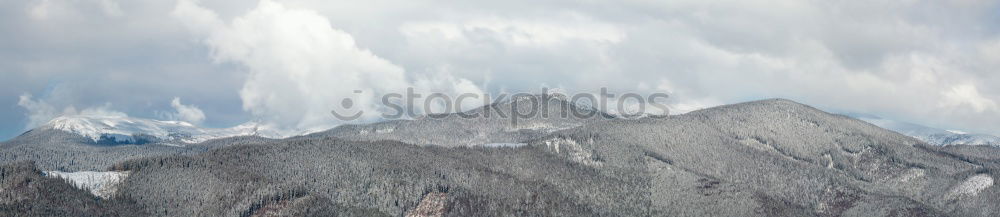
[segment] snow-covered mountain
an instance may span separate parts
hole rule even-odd
[[[89,138],[98,144],[136,144],[161,143],[179,145],[198,143],[213,139],[240,136],[246,136],[253,135],[270,138],[284,138],[296,134],[280,131],[254,122],[250,122],[229,128],[202,128],[183,121],[166,121],[120,116],[73,115],[55,118],[39,128],[60,130],[80,135]]]
[[[1000,137],[992,135],[982,134],[974,134],[953,130],[946,130],[929,127],[916,124],[886,119],[877,116],[867,115],[851,114],[852,117],[862,120],[880,127],[913,137],[930,144],[942,146],[955,145],[981,145],[1000,146]]]

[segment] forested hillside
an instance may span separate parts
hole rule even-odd
[[[98,171],[105,170],[112,165],[125,160],[146,157],[181,154],[186,155],[199,153],[233,144],[261,144],[275,140],[252,136],[241,136],[211,140],[196,144],[191,144],[182,147],[163,143],[145,144],[100,144],[79,135],[58,130],[46,129],[36,129],[27,132],[13,139],[0,144],[0,163],[8,163],[22,161],[34,161],[41,170],[74,171]]]
[[[84,190],[75,188],[60,178],[44,177],[41,171],[34,167],[33,162],[14,162],[0,167],[0,215],[6,216],[145,216],[144,210],[134,206],[131,200],[120,196],[114,200],[102,200]]]
[[[738,216],[763,210],[774,215],[853,216],[875,216],[904,213],[908,216],[934,216],[940,213],[962,216],[990,216],[1000,212],[993,204],[1000,202],[1000,190],[991,184],[999,172],[995,164],[967,160],[959,154],[945,154],[917,140],[847,117],[829,114],[804,105],[785,100],[765,100],[706,109],[666,119],[621,120],[555,133],[535,144],[558,144],[564,147],[569,144],[587,155],[602,156],[605,165],[635,165],[642,160],[620,154],[623,146],[635,147],[646,154],[645,161],[652,179],[651,200],[655,208],[671,215],[694,216],[715,215]],[[971,183],[984,181],[983,177],[989,177],[989,185],[975,185]]]

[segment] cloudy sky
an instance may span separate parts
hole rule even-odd
[[[672,106],[679,110],[768,98],[787,98],[835,112],[866,113],[941,128],[1000,135],[1000,9],[1000,2],[972,0],[940,1],[893,0],[839,1],[816,0],[718,1],[705,0],[619,1],[360,1],[266,0],[262,1],[166,0],[136,1],[102,0],[0,0],[0,139],[9,138],[62,114],[111,114],[145,118],[188,121],[206,127],[228,127],[252,120],[288,129],[322,128],[338,124],[329,113],[346,95],[358,98],[356,104],[363,109],[376,109],[366,97],[412,87],[423,92],[464,93],[536,92],[541,86],[573,92],[591,92],[605,86],[617,92],[670,93]],[[364,90],[359,98],[352,90]]]

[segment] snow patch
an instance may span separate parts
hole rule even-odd
[[[483,144],[478,146],[493,148],[508,147],[516,148],[517,147],[521,147],[527,145],[526,143],[489,143],[487,144]]]
[[[567,123],[561,124],[543,123],[540,122],[536,123],[523,123],[516,126],[510,127],[505,127],[504,132],[515,132],[523,130],[527,130],[534,131],[549,133],[557,131],[562,130],[573,128],[579,126],[575,124],[569,124]]]
[[[834,162],[831,155],[829,154],[824,154],[823,157],[827,162],[826,168],[827,167],[829,169],[834,169]]]
[[[904,174],[899,177],[899,182],[909,182],[918,178],[924,177],[926,173],[924,169],[923,169],[914,168],[910,169]]]
[[[754,138],[745,138],[740,140],[741,143],[750,147],[756,149],[763,151],[766,151],[775,153],[779,153],[779,151],[772,146],[764,143],[762,140]]]
[[[945,130],[948,132],[956,134],[968,134],[967,132],[955,130]]]
[[[424,196],[424,197],[414,209],[407,212],[405,216],[408,217],[423,217],[444,216],[447,210],[446,208],[448,193],[432,192]]]
[[[581,163],[585,165],[594,166],[599,166],[601,163],[593,160],[593,153],[590,151],[583,148],[580,143],[573,139],[567,138],[553,138],[543,141],[543,142],[547,147],[558,154],[563,154],[567,156],[572,160]]]
[[[66,180],[71,183],[74,187],[85,190],[89,190],[92,194],[101,198],[108,199],[116,193],[119,185],[126,179],[131,172],[125,171],[119,171],[99,172],[91,171],[71,172],[49,171],[45,171],[44,174],[48,176],[60,178]]]
[[[956,186],[949,194],[949,198],[955,198],[963,196],[976,196],[980,192],[985,189],[991,187],[994,183],[994,179],[990,175],[986,174],[979,174],[968,178],[963,182]]]

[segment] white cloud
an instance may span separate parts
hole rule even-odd
[[[998,108],[996,102],[981,95],[975,85],[968,84],[954,86],[949,90],[942,93],[944,100],[941,104],[941,106],[948,107],[953,107],[968,106],[978,113],[981,113],[990,110],[995,110]]]
[[[192,30],[192,32],[203,34],[211,34],[218,29],[225,28],[223,22],[216,13],[208,9],[202,7],[197,4],[197,1],[187,0],[179,0],[170,14],[182,23],[186,27]]]
[[[122,10],[118,3],[116,1],[112,0],[99,0],[99,4],[101,8],[105,15],[109,16],[114,17],[122,16],[123,14]]]
[[[75,1],[53,0],[33,0],[28,6],[26,12],[29,18],[36,20],[47,20],[54,17],[69,17],[81,14],[86,14],[89,8],[96,8],[100,11],[94,11],[96,15],[103,15],[109,17],[119,17],[125,15],[122,9],[116,0],[95,0]]]
[[[99,106],[91,107],[78,111],[80,112],[75,112],[75,108],[71,106],[64,109],[63,115],[79,115],[88,116],[111,117],[129,117],[126,113],[118,111],[112,109],[112,103],[106,103]]]
[[[357,45],[353,36],[332,26],[327,18],[311,10],[288,8],[281,4],[267,0],[260,1],[257,7],[229,22],[221,21],[216,14],[189,1],[181,0],[173,12],[175,17],[205,35],[204,43],[212,49],[214,58],[219,62],[233,62],[246,66],[248,75],[240,94],[244,108],[265,124],[288,130],[312,131],[326,129],[341,123],[329,113],[333,109],[348,115],[363,110],[363,118],[370,120],[378,117],[380,109],[377,96],[387,93],[402,93],[411,85],[403,68],[388,61]],[[478,89],[458,79],[459,90]],[[341,109],[344,98],[352,99],[351,108]]]
[[[77,115],[111,117],[129,117],[125,113],[113,110],[112,111],[110,103],[106,103],[100,106],[90,107],[79,111],[73,106],[67,106],[59,110],[58,108],[45,99],[35,99],[29,94],[22,94],[19,98],[18,105],[27,111],[28,122],[24,129],[32,129],[45,124],[51,120],[60,116]]]
[[[45,102],[39,100],[37,101],[32,99],[32,96],[28,94],[24,94],[19,97],[18,105],[27,110],[28,124],[24,127],[27,129],[31,129],[46,123],[50,120],[60,115],[59,111],[57,110],[51,105]]]
[[[457,6],[449,6],[421,13],[425,16],[392,16],[362,5],[344,5],[331,10],[328,4],[313,2],[299,4],[315,6],[317,15],[324,11],[335,23],[323,23],[325,27],[340,25],[354,33],[373,37],[350,42],[352,46],[366,45],[381,48],[387,58],[375,57],[399,69],[401,84],[414,77],[411,83],[418,86],[446,81],[433,75],[443,69],[456,78],[469,78],[469,84],[490,82],[494,88],[487,91],[534,91],[541,85],[553,85],[575,92],[587,92],[604,86],[618,92],[671,92],[671,106],[677,113],[714,105],[764,98],[788,98],[825,108],[895,115],[914,122],[950,123],[963,129],[1000,130],[959,114],[965,108],[1000,121],[1000,115],[990,108],[993,95],[978,89],[979,95],[945,96],[954,86],[969,83],[983,87],[969,71],[982,71],[974,67],[992,62],[965,52],[965,41],[950,33],[966,23],[975,23],[974,14],[989,13],[970,7],[912,2],[848,2],[828,3],[799,1],[719,3],[710,1],[682,1],[668,4],[653,2],[623,2],[574,5],[539,5],[529,8],[500,6],[474,9]],[[933,19],[914,19],[907,14],[920,12],[927,8],[945,8],[962,14],[926,14],[951,23],[940,23]],[[218,43],[212,46],[218,54],[243,55],[253,49]],[[395,36],[372,30],[371,24],[380,29],[396,26]],[[948,98],[963,99],[962,103],[951,103],[946,106],[917,106],[948,102]],[[668,83],[670,90],[640,87],[643,83],[654,86]],[[293,44],[282,49],[287,54],[300,53]],[[423,10],[401,6],[390,9],[399,12]],[[867,7],[872,4],[897,9],[888,11]],[[255,11],[276,3],[264,1]],[[373,13],[350,13],[350,8]],[[237,18],[229,28],[244,18]]]
[[[433,74],[417,76],[413,84],[414,92],[423,96],[416,102],[425,102],[433,93],[444,94],[450,98],[456,100],[462,95],[467,95],[458,102],[453,101],[446,103],[440,100],[432,100],[428,105],[431,111],[427,111],[423,103],[416,103],[413,108],[415,112],[422,113],[435,113],[464,111],[479,107],[485,104],[488,96],[479,86],[466,79],[456,78],[446,71],[439,71]]]
[[[719,1],[712,0],[543,2],[516,0],[498,2],[470,1],[450,5],[436,1],[336,2],[314,0],[245,2],[209,0],[156,1],[142,4],[102,0],[70,1],[35,0],[0,3],[0,22],[7,39],[0,46],[16,48],[0,51],[2,71],[24,72],[19,79],[4,80],[8,99],[25,90],[42,90],[52,78],[98,78],[74,88],[58,102],[85,104],[108,101],[131,111],[147,111],[149,102],[124,96],[113,89],[137,90],[153,98],[177,97],[213,103],[198,104],[214,117],[208,125],[227,125],[251,117],[287,128],[319,128],[337,123],[328,113],[344,97],[354,97],[358,106],[373,110],[372,100],[358,99],[410,85],[422,91],[516,92],[537,90],[540,86],[559,87],[571,92],[590,92],[604,86],[618,92],[669,92],[674,112],[718,104],[777,97],[788,98],[826,109],[869,113],[943,128],[1000,134],[999,84],[1000,26],[994,21],[1000,2],[990,1]],[[103,73],[109,67],[122,71],[140,71],[151,68],[170,68],[173,73]],[[207,55],[219,65],[206,61],[197,63],[218,68],[179,67]],[[156,52],[154,59],[121,64],[121,60]],[[112,2],[131,19],[105,19],[115,11]],[[44,23],[23,24],[22,19],[49,19]],[[228,85],[204,85],[205,81],[228,81]],[[169,82],[148,92],[140,87]],[[194,34],[198,47],[183,43]],[[221,112],[242,107],[248,114]],[[184,87],[201,82],[198,92]],[[210,92],[217,94],[210,99],[195,98]],[[218,71],[231,72],[231,76],[219,76]],[[355,95],[353,89],[364,90],[365,94]],[[170,60],[177,56],[190,57],[183,60]],[[8,115],[5,120],[20,120]]]
[[[185,105],[181,103],[180,98],[175,97],[171,102],[171,106],[175,111],[175,112],[167,114],[167,119],[187,122],[196,125],[200,125],[204,121],[206,117],[203,111],[197,107],[193,105]]]
[[[565,85],[575,92],[584,92],[578,89],[597,89],[604,84],[594,81],[609,81],[621,72],[612,51],[630,38],[626,27],[577,12],[564,10],[555,10],[541,15],[513,16],[495,15],[491,13],[456,13],[455,17],[445,15],[441,18],[404,20],[396,29],[402,38],[402,44],[393,51],[398,62],[412,69],[446,68],[457,77],[468,78],[481,83],[489,82],[495,84],[492,90],[507,89],[514,91],[538,91],[541,84]]]
[[[438,38],[457,43],[481,43],[485,38],[514,46],[530,46],[539,47],[560,45],[583,41],[613,44],[620,42],[625,38],[626,34],[616,26],[610,24],[597,21],[579,14],[566,14],[555,19],[537,20],[514,19],[494,17],[473,19],[457,23],[445,22],[411,22],[403,24],[399,29],[401,33],[413,40],[425,40]]]
[[[48,0],[41,0],[36,3],[28,8],[27,12],[29,16],[33,19],[39,20],[43,20],[48,18],[52,7],[52,3]]]

